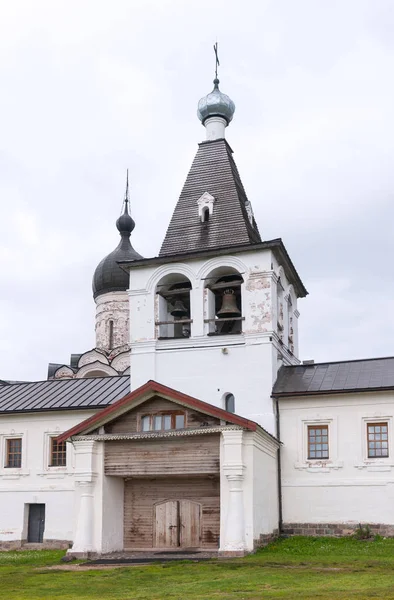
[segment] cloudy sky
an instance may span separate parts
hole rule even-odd
[[[178,195],[204,131],[196,117],[196,101],[211,90],[214,64],[212,46],[219,39],[221,89],[235,101],[237,114],[226,132],[264,240],[281,236],[310,294],[300,305],[301,358],[319,361],[394,355],[393,276],[394,156],[394,8],[392,0],[215,0],[34,0],[1,0],[0,5],[0,351],[1,379],[46,379],[47,362],[67,362],[71,352],[83,352],[94,346],[94,307],[90,282],[97,263],[119,243],[115,224],[123,199],[126,167],[130,169],[132,209],[136,224],[132,245],[145,257],[157,254]]]

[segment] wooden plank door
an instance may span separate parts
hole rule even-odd
[[[195,502],[188,500],[180,500],[179,505],[180,540],[180,546],[194,548],[201,546],[201,505]]]
[[[161,548],[174,548],[179,546],[179,502],[172,500],[156,505],[155,510],[155,546]]]
[[[45,526],[45,504],[29,504],[28,527],[28,534],[27,541],[33,543],[42,543]]]

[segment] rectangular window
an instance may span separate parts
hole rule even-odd
[[[54,467],[66,467],[66,442],[58,443],[55,437],[51,437],[50,450],[50,461],[49,466]]]
[[[385,457],[389,457],[388,442],[388,422],[381,422],[379,423],[367,423],[367,434],[368,454],[368,458]]]
[[[141,417],[140,428],[141,431],[159,431],[177,429],[183,429],[185,426],[185,415],[181,413],[174,412],[169,414],[163,414],[161,413],[157,414],[145,415]]]
[[[329,459],[328,434],[328,425],[309,425],[308,428],[308,459]]]
[[[22,438],[10,438],[6,440],[6,461],[5,468],[21,468],[22,456]]]

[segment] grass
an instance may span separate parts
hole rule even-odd
[[[306,599],[354,600],[394,598],[394,539],[375,538],[371,541],[359,541],[354,539],[314,538],[297,537],[275,542],[259,552],[244,559],[195,563],[158,564],[142,567],[126,567],[118,569],[94,570],[78,567],[72,571],[48,570],[44,567],[60,564],[62,551],[28,551],[0,553],[0,598],[18,600],[50,600],[58,598],[65,600],[113,600],[221,600]]]

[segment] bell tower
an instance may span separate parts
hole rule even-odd
[[[217,406],[258,422],[272,433],[276,430],[271,391],[280,365],[298,363],[298,319],[297,300],[307,293],[281,240],[262,241],[252,209],[233,158],[233,152],[225,137],[226,129],[232,121],[235,110],[234,102],[219,89],[219,80],[216,73],[213,90],[199,101],[197,115],[205,129],[206,139],[200,144],[175,208],[158,256],[154,258],[124,261],[121,266],[130,271],[130,300],[131,388],[135,389],[152,379]]]

